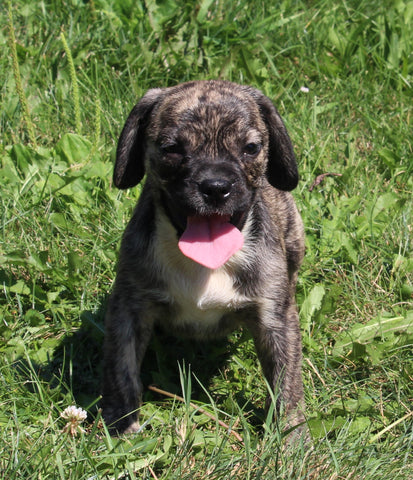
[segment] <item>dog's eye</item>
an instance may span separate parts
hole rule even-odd
[[[260,144],[254,143],[250,143],[244,146],[244,154],[247,155],[254,156],[258,154],[262,148]]]
[[[164,145],[160,147],[161,150],[163,154],[175,155],[180,156],[184,156],[185,152],[183,148],[180,144],[170,144],[168,145]]]

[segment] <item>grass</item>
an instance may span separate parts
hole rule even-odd
[[[44,1],[11,0],[1,7],[0,54],[1,201],[0,274],[3,294],[0,304],[0,470],[2,478],[65,479],[119,478],[160,479],[233,478],[248,479],[413,479],[413,379],[412,140],[411,94],[413,67],[412,0],[379,3],[368,0],[261,2],[257,0],[143,1]],[[144,381],[184,397],[184,403],[147,391],[142,412],[143,431],[126,439],[109,438],[98,409],[101,348],[105,299],[111,288],[121,234],[139,195],[139,187],[122,193],[111,187],[112,161],[118,135],[130,109],[147,89],[193,79],[219,78],[255,85],[275,101],[286,122],[299,158],[301,181],[294,194],[306,225],[307,251],[298,286],[304,353],[303,369],[308,421],[314,446],[285,445],[281,425],[272,425],[262,412],[266,390],[250,338],[245,332],[236,332],[228,342],[201,345],[155,337],[146,361]],[[72,404],[88,410],[88,419],[73,437],[67,432],[61,412]],[[205,410],[228,425],[227,429],[205,415]],[[231,434],[232,428],[242,437],[242,443]],[[327,174],[317,186],[316,177]]]

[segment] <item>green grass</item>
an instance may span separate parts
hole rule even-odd
[[[413,1],[407,0],[376,2],[369,0],[286,0],[281,2],[212,0],[195,1],[51,0],[43,2],[13,0],[0,7],[1,189],[0,276],[3,293],[0,306],[0,478],[61,479],[124,478],[155,479],[404,479],[413,479],[413,281],[412,230],[413,158],[412,147]],[[275,101],[288,127],[299,159],[301,183],[294,193],[306,226],[307,251],[298,286],[304,353],[303,367],[308,420],[314,446],[286,446],[281,427],[266,420],[262,409],[266,391],[250,337],[244,332],[234,333],[229,342],[196,347],[185,342],[155,339],[147,356],[144,380],[185,398],[184,404],[147,391],[142,411],[143,433],[126,439],[110,439],[101,420],[98,405],[104,304],[113,281],[120,236],[139,195],[139,188],[120,193],[110,185],[115,144],[128,112],[146,89],[201,78],[222,78],[256,86]],[[60,413],[71,404],[88,409],[88,420],[75,438],[67,433]],[[225,422],[242,437],[243,442],[205,415],[204,410]],[[326,173],[331,174],[312,189],[316,177]]]

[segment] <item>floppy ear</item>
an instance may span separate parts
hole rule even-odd
[[[150,89],[134,107],[128,117],[124,126],[118,142],[113,178],[115,186],[121,189],[129,188],[138,184],[143,178],[145,171],[144,165],[145,149],[145,131],[150,119],[150,116],[154,107],[162,97],[163,89]]]
[[[271,185],[278,189],[288,191],[292,190],[297,186],[299,178],[296,159],[294,154],[293,147],[285,126],[278,112],[271,101],[260,92],[255,91],[260,95],[256,99],[261,112],[262,117],[266,124],[269,135],[269,146],[267,172],[267,178]]]

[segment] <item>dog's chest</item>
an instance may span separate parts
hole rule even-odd
[[[235,283],[236,279],[230,268],[224,267],[214,270],[206,268],[183,256],[177,247],[176,238],[163,234],[159,236],[155,249],[158,266],[158,271],[164,286],[162,297],[170,306],[171,318],[167,319],[183,326],[187,325],[202,330],[202,326],[209,329],[218,323],[223,315],[241,308],[251,301],[240,292]]]
[[[164,300],[170,307],[167,321],[183,327],[187,326],[200,333],[204,330],[210,330],[217,326],[223,316],[229,313],[242,308],[252,302],[237,288],[234,270],[238,261],[238,254],[242,259],[242,253],[235,254],[232,266],[226,265],[215,270],[209,269],[200,265],[184,256],[180,251],[177,244],[176,233],[169,221],[162,216],[157,220],[157,233],[154,244],[154,256],[158,265],[158,271],[164,290],[161,295]]]
[[[210,270],[191,262],[184,261],[184,268],[175,268],[167,267],[163,269],[163,281],[166,286],[164,297],[169,305],[168,323],[172,323],[181,328],[189,328],[194,334],[198,333],[202,335],[215,329],[223,316],[241,308],[248,303],[248,299],[238,291],[234,284],[234,277],[224,269]]]
[[[169,279],[168,292],[173,309],[176,313],[175,318],[175,322],[187,324],[198,323],[204,324],[209,327],[218,322],[224,314],[239,308],[248,300],[238,293],[234,286],[232,277],[226,272],[222,270],[212,271],[205,269],[199,269],[196,265],[197,274],[188,276],[184,275],[174,275]]]

